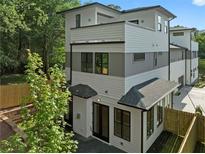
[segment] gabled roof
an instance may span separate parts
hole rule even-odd
[[[153,106],[161,99],[176,89],[179,85],[176,83],[172,81],[169,81],[156,78],[154,78],[152,79],[147,81],[132,87],[118,102],[120,104],[132,107],[138,108],[144,110],[148,110]]]
[[[69,92],[70,91],[72,95],[87,99],[89,98],[97,95],[97,92],[89,86],[87,85],[82,84],[78,84],[78,85],[73,86],[69,88]]]

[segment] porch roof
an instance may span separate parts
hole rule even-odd
[[[160,100],[167,95],[173,91],[179,86],[176,82],[172,81],[163,80],[163,79],[154,78],[152,79],[134,86],[118,101],[118,103],[124,105],[137,108],[144,110],[148,110],[153,106]]]
[[[94,89],[87,85],[82,84],[78,84],[78,85],[73,86],[69,88],[70,91],[72,95],[87,99],[89,98],[97,95],[97,93]]]

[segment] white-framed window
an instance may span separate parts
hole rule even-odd
[[[157,28],[158,31],[162,31],[162,26],[161,21],[162,23],[162,18],[163,17],[159,16],[157,18],[158,21]]]
[[[184,32],[175,32],[174,31],[173,36],[184,36]]]
[[[168,21],[164,21],[164,32],[167,33],[168,33]]]
[[[147,112],[147,139],[153,134],[154,130],[154,107],[153,107],[148,111]]]

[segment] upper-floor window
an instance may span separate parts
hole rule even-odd
[[[115,108],[114,109],[114,135],[124,139],[128,141],[130,141],[130,112],[123,110]]]
[[[168,21],[164,21],[165,26],[164,27],[164,32],[167,33],[168,33]]]
[[[136,20],[135,20],[128,21],[136,24],[139,24],[139,20],[138,19]]]
[[[153,107],[148,111],[147,112],[147,139],[153,134],[154,130],[154,107]]]
[[[154,66],[157,66],[157,62],[158,64],[157,59],[157,52],[154,52],[154,57],[153,55],[154,61]]]
[[[84,72],[92,73],[93,71],[93,53],[81,53],[81,71]]]
[[[82,15],[78,14],[76,16],[76,28],[82,27],[81,26],[81,16]]]
[[[158,31],[162,31],[162,26],[161,21],[162,23],[162,17],[160,16],[158,16],[158,22],[157,29]]]
[[[95,73],[100,74],[108,75],[109,71],[109,54],[107,53],[95,53]]]
[[[144,61],[145,59],[145,53],[134,53],[133,56],[133,61],[135,62],[140,61]]]
[[[184,32],[175,32],[174,31],[173,36],[184,36]]]

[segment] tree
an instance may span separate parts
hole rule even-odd
[[[199,56],[204,57],[205,59],[205,32],[200,33],[198,32],[195,37],[195,39],[199,44]]]
[[[68,110],[68,105],[67,103],[70,98],[70,94],[65,86],[65,77],[60,68],[56,65],[48,70],[49,72],[51,80],[50,85],[48,80],[46,74],[42,71],[43,63],[39,55],[35,53],[31,54],[29,51],[28,56],[28,61],[26,73],[27,81],[29,83],[30,91],[30,95],[29,100],[32,100],[33,106],[36,112],[30,113],[27,108],[23,104],[22,111],[22,116],[23,120],[21,124],[20,124],[27,137],[25,142],[17,135],[12,136],[6,141],[1,141],[0,148],[2,152],[21,152],[48,153],[53,152],[57,153],[62,152],[74,152],[77,147],[77,142],[72,140],[73,134],[71,133],[65,132],[64,127],[65,126],[64,117]]]
[[[121,7],[117,5],[113,4],[110,4],[107,6],[120,11],[121,9]]]

